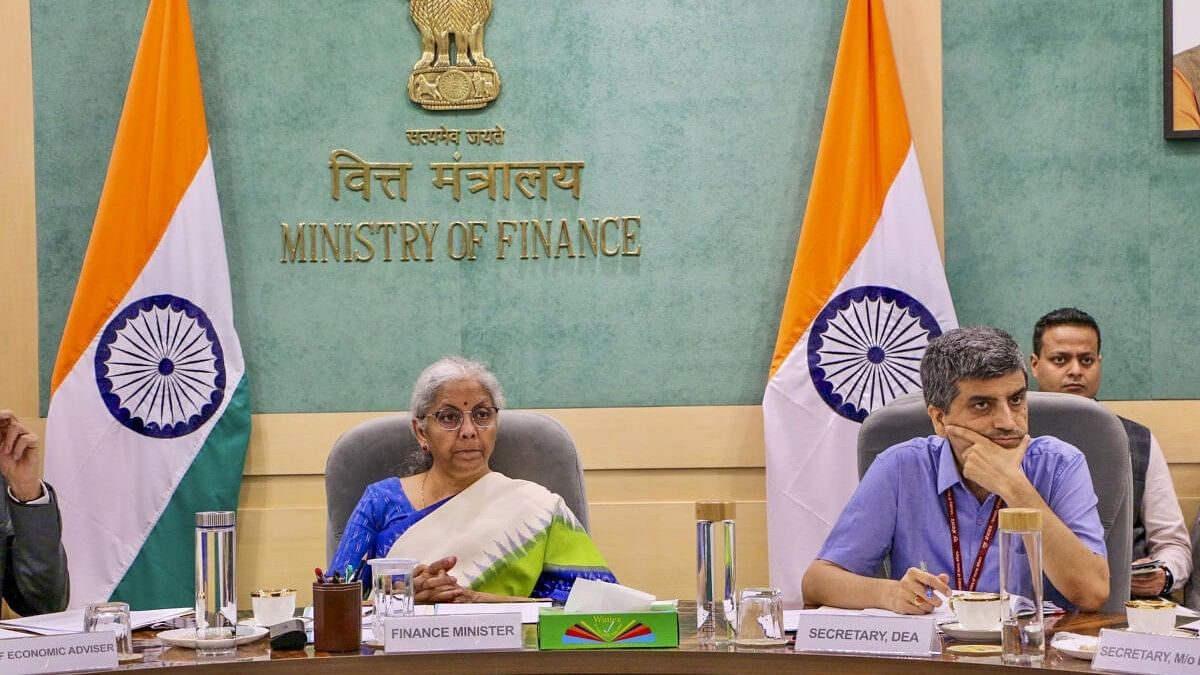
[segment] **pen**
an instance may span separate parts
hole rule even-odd
[[[928,600],[933,598],[933,590],[929,585],[925,585],[925,596]],[[926,563],[923,559],[919,565],[922,572],[928,573],[928,568]]]
[[[345,570],[345,578],[347,584],[353,582],[355,574],[354,568],[349,564],[347,564]]]

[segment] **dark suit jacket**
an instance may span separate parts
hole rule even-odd
[[[29,615],[61,611],[66,608],[69,598],[69,582],[66,554],[61,542],[61,516],[53,488],[45,484],[52,503],[41,505],[23,505],[12,500],[8,495],[8,484],[0,476],[0,550],[4,563],[0,573],[0,586],[3,590],[3,597],[14,611],[22,615]]]

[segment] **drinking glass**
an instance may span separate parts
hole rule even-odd
[[[118,655],[127,655],[133,653],[132,645],[130,612],[128,604],[121,602],[104,602],[88,604],[85,609],[83,631],[88,632],[112,631],[115,635],[116,646]]]
[[[768,587],[749,587],[741,590],[737,605],[737,624],[735,644],[739,646],[756,647],[773,647],[786,644],[783,622],[783,605],[782,594],[779,589]]]
[[[395,558],[378,558],[369,560],[372,577],[372,598],[374,606],[373,628],[375,636],[382,641],[385,620],[391,617],[410,616],[414,613],[413,573],[417,562],[411,559]]]

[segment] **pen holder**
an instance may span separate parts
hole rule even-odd
[[[314,643],[316,651],[335,652],[357,651],[360,647],[362,635],[362,588],[360,580],[352,583],[313,583]]]

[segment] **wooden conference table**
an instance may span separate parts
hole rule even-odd
[[[1001,664],[999,657],[957,657],[947,653],[927,658],[914,658],[796,653],[785,647],[767,651],[727,650],[701,650],[695,639],[694,603],[680,603],[680,648],[672,649],[591,650],[587,651],[537,651],[533,626],[526,626],[524,651],[504,652],[387,654],[363,645],[357,653],[341,654],[314,652],[311,644],[303,650],[272,652],[266,640],[238,648],[237,655],[221,660],[197,660],[192,650],[175,647],[164,649],[149,630],[135,633],[135,650],[146,654],[143,662],[122,666],[119,671],[137,671],[166,668],[180,671],[180,675],[297,673],[372,674],[380,672],[507,673],[680,673],[690,675],[726,674],[835,673],[842,675],[885,673],[984,673],[1019,670]],[[1101,627],[1124,625],[1124,616],[1075,613],[1047,619],[1047,646],[1054,629],[1096,635]],[[1048,646],[1044,668],[1069,671],[1090,671],[1090,662],[1069,657]]]

